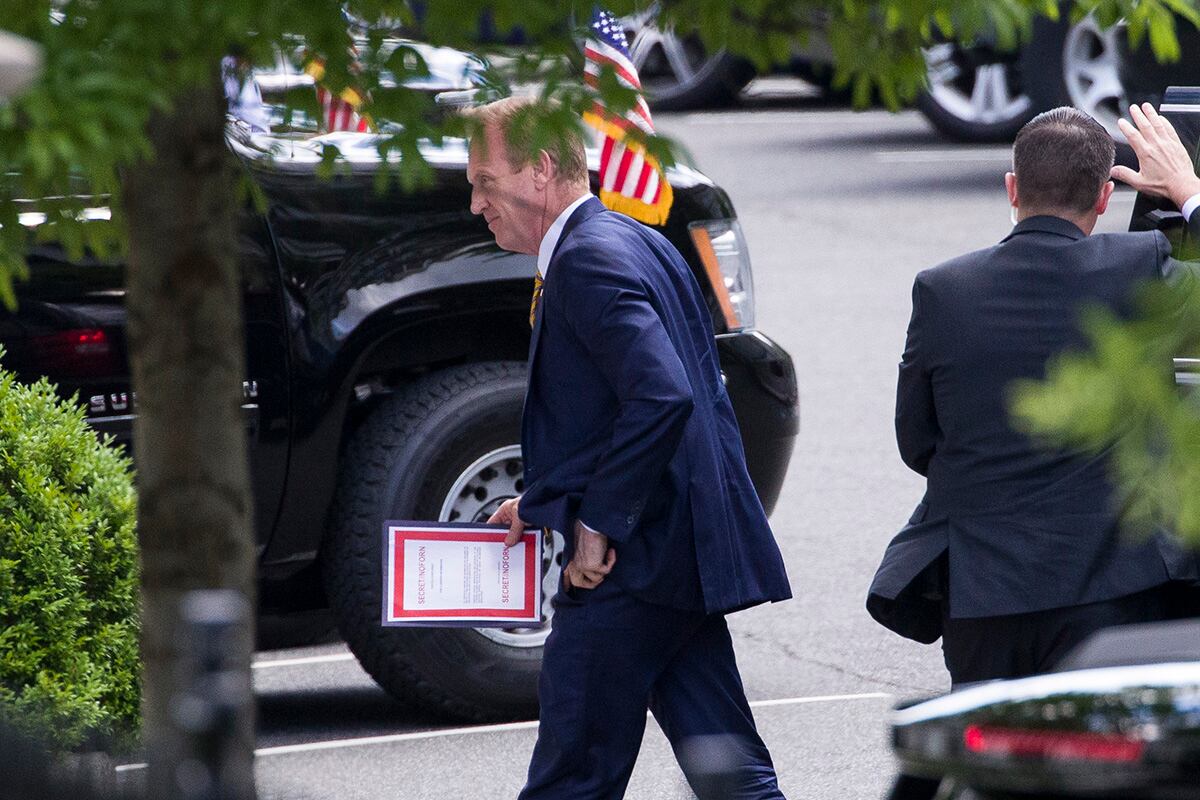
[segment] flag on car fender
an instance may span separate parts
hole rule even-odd
[[[637,103],[624,116],[610,112],[599,97],[584,119],[598,131],[600,199],[609,208],[650,224],[665,224],[673,199],[672,190],[657,159],[628,134],[634,129],[648,136],[655,134],[649,108],[641,94],[641,84],[629,53],[627,41],[620,21],[607,11],[597,7],[585,46],[585,83],[594,88],[598,87],[600,74],[608,66],[623,85],[638,92]]]

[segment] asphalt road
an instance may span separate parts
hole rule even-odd
[[[735,615],[730,620],[749,697],[789,798],[878,798],[894,769],[886,741],[887,710],[898,700],[937,693],[949,687],[938,649],[902,640],[874,624],[863,610],[864,593],[884,545],[920,497],[921,481],[898,461],[892,433],[893,391],[915,272],[951,256],[996,242],[1011,228],[1002,182],[1009,150],[1002,146],[961,146],[940,141],[917,113],[849,112],[803,100],[784,103],[769,99],[739,111],[658,116],[659,127],[688,147],[697,165],[730,193],[746,231],[754,264],[759,328],[782,344],[795,359],[801,390],[802,430],[773,523],[793,581],[796,600]],[[339,644],[322,648],[260,654],[254,678],[261,713],[258,772],[262,798],[481,798],[513,798],[520,787],[535,738],[534,723],[466,729],[408,715],[372,684]],[[661,734],[651,724],[628,798],[691,798]],[[1133,195],[1118,193],[1100,229],[1117,230],[1127,226]]]

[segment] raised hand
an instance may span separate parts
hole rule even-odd
[[[1190,155],[1169,121],[1158,113],[1150,103],[1130,106],[1130,117],[1133,123],[1121,118],[1118,124],[1138,158],[1139,171],[1119,165],[1113,167],[1110,177],[1124,182],[1141,192],[1168,198],[1180,207],[1191,197],[1200,192],[1200,177],[1196,176],[1195,166]]]

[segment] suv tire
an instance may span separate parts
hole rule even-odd
[[[681,33],[659,26],[657,5],[652,3],[646,9],[634,11],[621,20],[629,45],[630,58],[636,69],[648,103],[654,111],[683,111],[728,106],[735,102],[743,88],[754,78],[756,71],[752,62],[724,51],[708,52],[697,35]]]
[[[745,60],[722,51],[706,58],[696,67],[696,73],[682,80],[672,77],[665,77],[648,89],[647,100],[655,111],[686,111],[726,107],[734,104],[743,89],[756,74],[753,65]]]
[[[536,716],[536,685],[541,663],[544,629],[500,635],[490,630],[463,628],[387,628],[380,624],[382,601],[381,531],[386,520],[438,520],[451,502],[448,493],[481,458],[497,452],[505,456],[508,473],[501,482],[510,490],[487,499],[476,511],[484,519],[500,501],[523,490],[519,445],[526,376],[524,363],[498,362],[457,367],[428,375],[383,400],[358,428],[343,455],[339,489],[323,560],[326,587],[341,633],[362,666],[391,696],[436,712],[475,721]],[[473,500],[486,487],[455,492]],[[557,574],[544,559],[543,569],[556,583]]]
[[[916,103],[919,110],[940,134],[954,140],[974,143],[1011,141],[1021,127],[1038,113],[1039,109],[1024,89],[1021,58],[992,53],[986,48],[966,48],[945,41],[925,49],[928,68],[929,87],[918,95]]]

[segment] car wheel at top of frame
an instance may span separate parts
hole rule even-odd
[[[1074,106],[1096,119],[1113,137],[1124,157],[1132,155],[1117,125],[1117,120],[1126,113],[1128,103],[1120,75],[1119,37],[1126,34],[1122,25],[1115,25],[1106,30],[1102,29],[1093,17],[1089,16],[1076,23],[1071,23],[1065,17],[1057,21],[1041,18],[1035,21],[1032,37],[1023,57],[1026,71],[1038,78],[1030,80],[1028,88],[1031,99],[1040,110],[1063,106]]]
[[[684,34],[658,24],[659,9],[656,2],[651,4],[620,19],[628,42],[630,55],[649,103],[654,110],[677,111],[716,107],[731,104],[755,74],[753,64],[723,51],[708,53],[698,36]]]
[[[968,142],[1006,141],[1012,139],[1022,126],[1038,112],[1039,108],[1026,92],[1019,58],[984,46],[967,48],[951,43],[939,43],[926,49],[925,53],[930,87],[918,97],[917,106],[937,131],[952,139]]]

